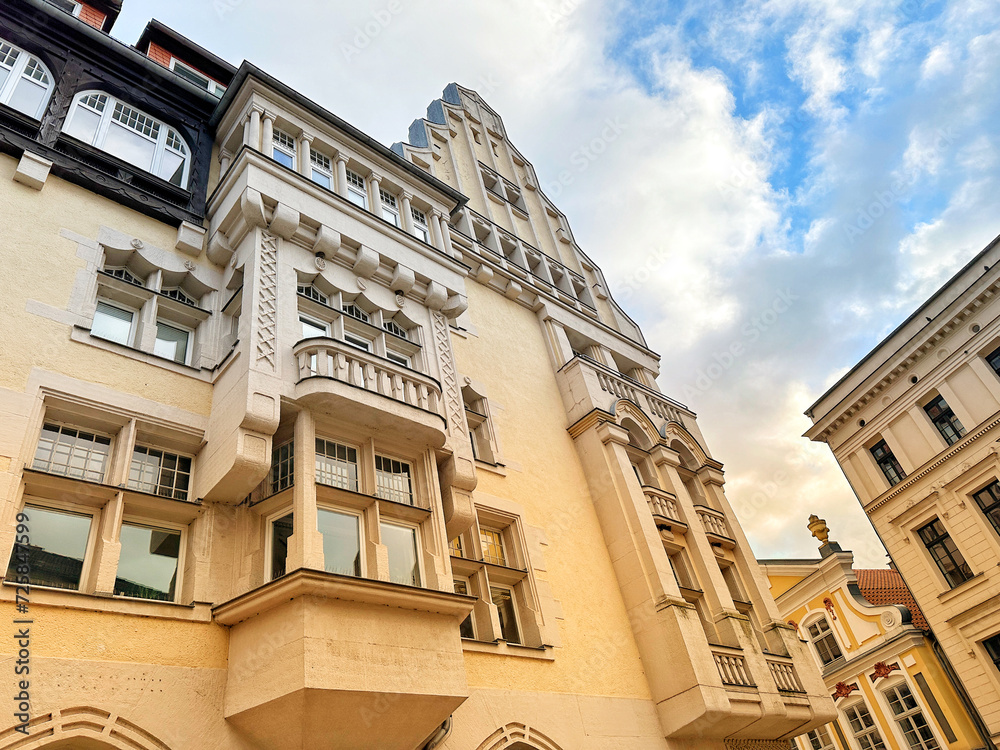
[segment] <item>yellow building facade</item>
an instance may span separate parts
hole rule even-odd
[[[131,49],[107,36],[121,3],[15,0],[0,7],[0,178],[6,219],[0,239],[4,355],[0,375],[0,553],[10,558],[0,596],[23,638],[4,643],[15,719],[0,735],[0,748],[112,748],[152,750],[283,748],[422,750],[786,749],[789,739],[835,715],[817,668],[778,611],[723,491],[723,465],[710,454],[692,411],[658,391],[659,358],[609,294],[602,272],[577,246],[565,216],[543,195],[532,166],[509,142],[501,119],[473,92],[451,84],[401,143],[386,147],[252,65],[232,66],[155,21]]]
[[[920,607],[974,709],[973,715],[990,745],[1000,747],[1000,537],[1000,462],[996,453],[1000,427],[1000,308],[998,304],[1000,245],[995,239],[827,392],[806,413],[815,423],[806,436],[830,447],[897,568]]]
[[[797,737],[794,747],[802,750],[975,750],[984,744],[970,716],[970,710],[937,652],[926,622],[896,570],[854,570],[853,554],[828,539],[825,523],[813,516],[810,526],[822,541],[819,560],[774,559],[760,561],[782,616],[797,630],[822,672],[827,689],[838,707],[837,720]]]

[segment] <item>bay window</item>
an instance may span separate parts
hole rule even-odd
[[[190,483],[192,462],[191,458],[144,446],[135,446],[129,473],[128,487],[139,491],[180,500],[187,500]]]
[[[323,538],[324,563],[326,572],[359,577],[362,575],[361,556],[361,538],[360,519],[357,515],[319,507],[317,519],[318,528]]]
[[[358,491],[358,460],[357,449],[328,440],[316,438],[316,483],[353,491]]]
[[[375,461],[377,490],[375,495],[379,498],[409,505],[413,505],[413,497],[411,477],[411,468],[409,463],[380,455],[375,455]]]
[[[121,547],[114,593],[123,596],[164,601],[175,601],[181,538],[180,531],[131,522],[122,522],[120,534]]]
[[[109,437],[53,423],[45,423],[39,438],[32,466],[33,469],[94,482],[103,482],[110,453],[111,441]]]
[[[143,112],[103,92],[91,91],[78,94],[75,98],[64,127],[64,133],[182,188],[187,188],[191,161],[189,148],[177,131]]]
[[[417,551],[417,536],[415,528],[387,522],[381,522],[380,527],[382,544],[387,548],[389,567],[389,580],[395,583],[412,586],[420,586],[421,582]]]

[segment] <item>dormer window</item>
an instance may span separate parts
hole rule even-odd
[[[347,183],[347,196],[350,201],[362,208],[367,209],[367,197],[364,178],[355,172],[348,170],[346,171]]]
[[[398,227],[400,226],[400,217],[396,197],[380,187],[379,191],[382,208],[382,215],[384,219]]]
[[[430,238],[426,215],[421,211],[415,208],[411,207],[411,215],[416,233],[422,238],[424,242],[429,244]]]
[[[310,156],[311,164],[311,177],[314,182],[328,189],[332,189],[332,183],[333,175],[331,159],[325,155],[312,149]]]
[[[273,151],[272,156],[274,160],[291,169],[295,169],[296,144],[294,139],[288,134],[275,128],[273,136]]]
[[[190,151],[181,136],[173,129],[138,110],[106,94],[98,92],[85,92],[77,95],[63,131],[73,137],[182,188],[188,185],[190,163]]]
[[[37,59],[19,48],[0,40],[0,104],[4,104],[34,119],[40,119],[48,102],[54,85],[52,77],[45,66]]]
[[[171,58],[170,69],[178,75],[198,87],[206,90],[215,97],[220,98],[225,94],[226,87],[205,75],[183,62],[175,58]]]

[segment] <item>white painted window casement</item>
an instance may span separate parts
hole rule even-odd
[[[34,119],[40,119],[45,110],[54,88],[54,80],[47,68],[40,60],[20,48],[0,39],[0,104],[8,106]]]

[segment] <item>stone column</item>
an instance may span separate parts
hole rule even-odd
[[[300,173],[308,178],[311,178],[311,142],[315,139],[313,135],[303,131],[299,140],[299,169]]]
[[[382,178],[379,174],[372,172],[368,180],[369,208],[370,211],[380,217],[382,216],[381,208],[380,185]]]
[[[232,159],[232,155],[227,149],[220,149],[220,178],[224,176],[228,171],[230,167]]]
[[[431,244],[440,250],[445,251],[440,222],[440,211],[432,210],[428,217],[429,229],[431,236]]]
[[[416,234],[412,218],[411,207],[412,194],[403,190],[400,195],[401,226],[408,233],[415,235]]]
[[[261,152],[270,157],[273,153],[274,125],[275,115],[265,111],[262,116]]]
[[[323,540],[322,535],[318,530],[318,512],[316,500],[315,473],[315,423],[311,413],[304,409],[297,414],[294,429],[294,474],[293,507],[294,518],[293,533],[288,540],[288,554],[285,571],[290,572],[298,568],[324,570]]]
[[[247,133],[247,145],[255,150],[261,150],[261,116],[264,111],[260,108],[255,106],[250,110],[249,121],[249,127]]]
[[[336,182],[335,189],[338,195],[347,199],[347,172],[346,167],[348,159],[344,154],[339,153],[335,156],[336,166]]]

